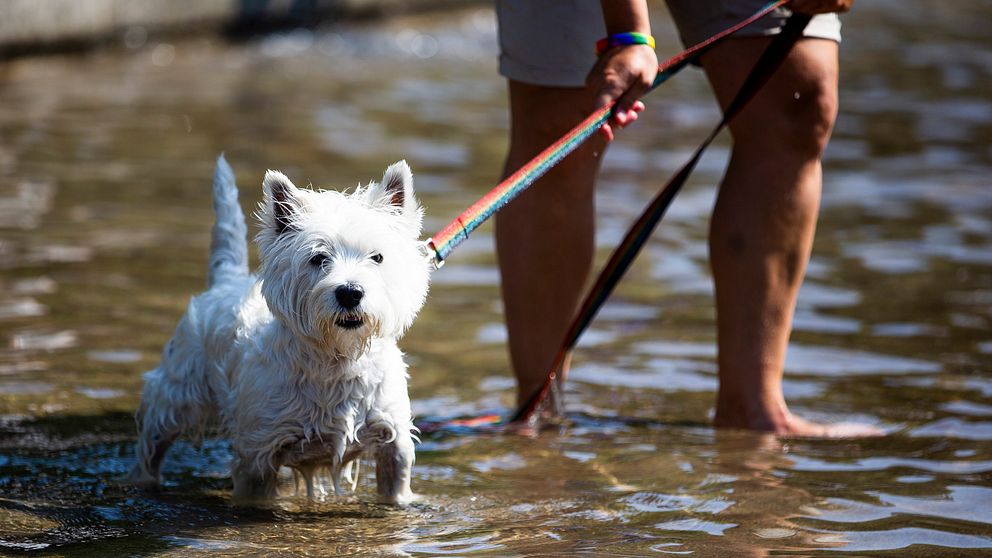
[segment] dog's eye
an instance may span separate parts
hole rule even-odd
[[[310,264],[316,267],[323,267],[329,260],[329,255],[322,253],[317,253],[312,256],[309,260]]]
[[[377,264],[381,264],[383,260],[383,257],[381,253],[376,252],[371,255],[370,259],[376,263]]]

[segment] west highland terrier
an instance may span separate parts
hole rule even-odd
[[[312,498],[316,471],[330,469],[336,493],[340,493],[340,478],[350,476],[352,461],[366,455],[375,459],[378,499],[390,503],[407,503],[414,497],[410,484],[414,453],[414,429],[407,387],[407,368],[397,342],[423,305],[427,294],[430,268],[418,244],[423,211],[414,197],[411,171],[404,161],[389,166],[381,180],[350,193],[297,189],[281,172],[268,171],[263,182],[264,198],[258,213],[262,228],[256,238],[260,255],[258,276],[249,273],[245,221],[239,205],[233,171],[222,156],[218,159],[213,188],[216,222],[212,230],[207,291],[193,298],[164,351],[160,365],[144,375],[145,384],[136,418],[138,426],[137,462],[128,479],[139,485],[157,485],[164,455],[180,434],[202,435],[209,424],[219,424],[232,443],[234,496],[238,501],[274,498],[279,467],[289,467],[302,476]]]

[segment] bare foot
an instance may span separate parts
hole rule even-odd
[[[785,410],[772,416],[765,414],[746,416],[742,413],[736,414],[722,413],[718,410],[713,424],[719,428],[736,428],[770,432],[780,437],[797,438],[860,438],[885,436],[885,431],[875,426],[863,423],[847,422],[824,424],[813,422],[796,416]]]
[[[774,433],[781,437],[833,438],[860,438],[885,436],[885,431],[872,425],[853,422],[846,422],[823,424],[809,421],[790,414],[784,428],[777,428]]]

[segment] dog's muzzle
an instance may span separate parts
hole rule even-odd
[[[343,309],[347,311],[342,317],[336,320],[335,324],[345,329],[354,329],[360,327],[364,321],[361,314],[355,310],[360,304],[365,295],[364,290],[360,285],[353,283],[347,283],[336,288],[334,292],[335,298],[337,302]]]

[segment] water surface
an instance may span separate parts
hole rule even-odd
[[[117,555],[576,556],[832,554],[918,556],[992,555],[992,97],[992,42],[985,28],[992,12],[988,2],[861,2],[845,20],[841,115],[827,157],[822,217],[809,274],[801,294],[785,387],[794,412],[819,420],[860,420],[880,425],[891,435],[864,441],[783,441],[751,433],[715,431],[708,426],[716,383],[713,312],[705,243],[709,210],[727,154],[726,139],[711,150],[621,288],[584,338],[567,391],[568,425],[533,439],[499,435],[428,434],[419,447],[414,486],[424,499],[406,510],[374,505],[372,475],[363,475],[355,497],[312,503],[289,494],[267,509],[230,506],[229,447],[223,440],[177,444],[165,466],[163,491],[149,495],[114,483],[132,465],[133,414],[143,371],[151,368],[189,298],[204,285],[211,211],[209,185],[214,157],[223,150],[236,169],[246,210],[257,204],[264,169],[280,168],[300,184],[345,188],[376,177],[397,158],[410,161],[432,233],[494,184],[506,146],[505,86],[496,74],[493,14],[484,9],[278,34],[234,45],[215,38],[128,44],[85,55],[18,60],[0,68],[0,553]],[[414,412],[425,419],[508,410],[512,402],[490,229],[484,226],[435,275],[431,299],[402,345],[410,357]],[[610,147],[597,200],[601,254],[604,258],[641,207],[718,118],[700,71],[689,71],[650,96],[643,118]],[[660,52],[673,53],[679,48],[663,7],[655,6]]]

